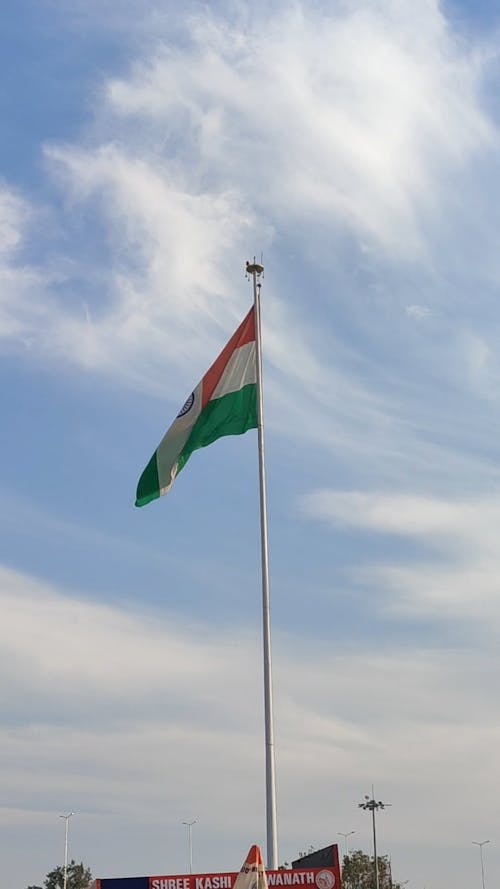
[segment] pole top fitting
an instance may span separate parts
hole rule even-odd
[[[254,257],[254,262],[251,264],[248,260],[246,263],[246,273],[250,275],[256,274],[254,275],[260,276],[264,271],[263,265],[256,263]]]

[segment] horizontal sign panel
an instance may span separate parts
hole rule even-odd
[[[269,889],[276,887],[310,887],[310,889],[339,889],[339,876],[336,868],[324,867],[323,868],[289,869],[272,870],[266,872]],[[232,889],[239,872],[180,875],[162,875],[149,877],[149,889]]]

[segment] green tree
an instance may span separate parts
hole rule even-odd
[[[342,872],[342,889],[376,889],[374,858],[359,850],[357,850],[344,857]],[[378,863],[379,885],[380,889],[403,889],[402,884],[392,880],[390,861],[387,856],[378,856]]]
[[[88,889],[92,880],[92,875],[90,869],[86,868],[82,862],[78,864],[72,859],[67,868],[67,889]],[[59,866],[47,874],[44,883],[45,889],[64,889],[64,866]]]

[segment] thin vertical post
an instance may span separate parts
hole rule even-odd
[[[258,441],[261,537],[262,595],[263,623],[264,708],[265,723],[266,803],[267,847],[267,868],[278,869],[278,859],[275,766],[271,647],[268,541],[264,447],[264,426],[263,403],[261,322],[260,297],[260,277],[264,270],[263,265],[257,264],[254,257],[253,264],[247,263],[246,270],[253,280],[254,311],[255,319]]]
[[[67,878],[68,856],[68,826],[70,817],[76,813],[71,812],[67,814],[58,816],[65,820],[65,834],[64,857],[63,887],[63,889],[67,889]]]
[[[374,860],[375,876],[376,889],[379,889],[379,879],[378,858],[377,851],[376,834],[375,811],[375,807],[373,807],[372,810],[373,837],[374,856]],[[372,796],[373,794],[373,787],[372,789]]]
[[[481,871],[482,889],[485,889],[484,860],[483,862],[483,846],[489,843],[491,841],[487,840],[480,842],[472,841],[473,844],[478,846],[480,853]]]
[[[482,881],[482,889],[485,889],[484,865],[483,857],[483,853],[482,844],[480,847],[481,871]]]
[[[189,869],[189,873],[192,874],[193,870],[193,858],[192,835],[192,829],[193,825],[197,823],[196,819],[190,822],[182,822],[188,829],[188,849]]]

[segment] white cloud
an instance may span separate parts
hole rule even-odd
[[[91,605],[61,596],[51,589],[3,568],[0,576],[5,612],[2,648],[3,664],[17,663],[16,680],[24,690],[22,697],[24,713],[53,704],[52,689],[57,688],[57,698],[64,697],[66,713],[76,712],[98,696],[102,702],[126,699],[138,708],[146,695],[149,705],[162,693],[169,693],[179,706],[192,708],[192,694],[199,704],[198,690],[201,679],[206,687],[223,687],[225,674],[224,659],[230,655],[234,643],[228,638],[225,647],[226,655],[204,641],[201,629],[190,628],[187,640],[174,621],[169,629],[168,621],[159,629],[154,616],[141,618],[100,604]],[[213,719],[221,702],[220,695],[209,696]],[[239,639],[240,657],[250,658],[249,644]],[[101,710],[99,720],[106,719]],[[238,677],[243,684],[243,673]]]
[[[25,225],[30,213],[29,208],[25,201],[12,190],[3,185],[0,191],[0,254],[4,256],[13,253],[19,245],[21,237],[21,228]]]
[[[474,535],[474,527],[470,525],[471,517],[477,518],[478,513],[484,510],[484,504],[455,503],[433,497],[412,496],[397,494],[350,492],[340,492],[328,489],[305,496],[302,501],[306,513],[314,517],[329,520],[336,524],[364,528],[381,532],[413,536],[422,536],[430,538],[434,535],[449,537],[460,528],[463,531],[468,530]],[[490,508],[498,512],[500,506],[493,501]]]
[[[208,865],[217,866],[205,844],[217,837],[218,854],[230,859],[232,848],[262,830],[263,753],[260,655],[258,643],[237,629],[220,634],[215,626],[194,626],[154,614],[140,614],[71,597],[36,580],[3,568],[0,575],[2,675],[1,693],[4,724],[1,732],[4,805],[16,810],[15,822],[47,824],[52,810],[70,803],[86,821],[91,864],[109,873],[114,868],[104,849],[93,848],[104,823],[126,818],[139,838],[168,812],[195,812],[205,826],[198,842]],[[392,844],[430,841],[434,825],[425,823],[426,797],[431,793],[442,824],[442,840],[453,846],[468,827],[468,811],[456,812],[450,795],[458,785],[472,808],[477,804],[494,814],[498,732],[492,706],[499,680],[488,649],[439,651],[406,646],[383,652],[368,648],[363,652],[312,645],[302,635],[282,637],[278,632],[275,643],[278,775],[285,837],[292,855],[301,848],[306,811],[311,838],[322,836],[331,812],[331,795],[324,787],[335,787],[335,821],[345,812],[354,819],[356,801],[376,777],[379,790],[399,808],[391,827]],[[124,852],[119,868],[125,873],[133,867],[133,852]],[[467,767],[481,751],[481,765],[472,772]],[[183,870],[178,852],[168,870]],[[242,809],[235,823],[235,805]],[[409,794],[413,806],[403,806]]]
[[[498,497],[459,499],[449,499],[377,492],[364,493],[322,490],[301,498],[301,507],[306,516],[329,522],[339,528],[354,528],[377,534],[396,535],[417,541],[425,546],[426,555],[406,559],[403,563],[390,564],[385,561],[372,564],[364,563],[354,571],[358,581],[376,586],[383,594],[391,611],[396,613],[413,614],[455,621],[473,622],[472,632],[477,632],[476,627],[496,633],[500,624],[500,604],[498,598],[498,587],[500,580],[500,559],[498,552],[497,530],[500,519],[500,502]]]
[[[497,294],[500,275],[496,240],[497,130],[482,101],[492,46],[470,46],[455,34],[435,1],[273,5],[262,19],[238,2],[189,16],[131,0],[125,13],[107,0],[93,7],[109,26],[140,35],[129,71],[102,84],[89,131],[71,144],[45,145],[46,170],[56,194],[46,237],[47,217],[7,186],[0,193],[0,334],[5,349],[19,345],[33,360],[74,366],[180,402],[240,318],[252,296],[243,279],[244,260],[256,250],[271,256],[265,282],[266,408],[271,426],[290,432],[295,447],[286,451],[294,493],[307,469],[329,479],[355,478],[356,492],[320,491],[302,501],[306,514],[378,539],[383,558],[359,560],[351,585],[370,589],[370,611],[403,623],[406,642],[387,651],[383,631],[360,652],[341,645],[329,650],[300,636],[275,636],[278,773],[284,858],[355,818],[357,800],[372,783],[393,803],[392,846],[431,844],[437,818],[454,861],[479,818],[495,823],[498,734],[496,723],[498,606],[497,497],[469,492],[497,489],[495,405],[499,397]],[[156,866],[147,851],[161,849],[171,871],[186,869],[178,833],[180,818],[200,814],[199,860],[203,870],[234,862],[234,850],[263,828],[263,762],[260,651],[248,633],[89,602],[7,569],[0,572],[2,678],[4,823],[50,825],[53,811],[75,806],[88,832],[83,854],[99,872],[141,873]],[[446,620],[472,647],[437,651],[410,641],[420,630],[407,615]],[[8,523],[39,525],[40,516],[19,508],[18,492]],[[403,562],[393,540],[386,558],[385,539],[390,536],[425,553]],[[125,822],[137,845],[114,840],[112,827]],[[360,814],[356,826],[360,845],[369,848],[369,827]],[[362,492],[364,482],[381,487],[379,494]],[[85,19],[92,4],[73,2]],[[410,476],[418,493],[404,495]],[[79,535],[76,522],[65,533]]]
[[[454,418],[434,402],[434,378],[469,397],[495,399],[500,372],[493,345],[495,326],[476,327],[433,306],[445,302],[431,249],[436,231],[447,243],[439,258],[456,254],[455,233],[446,228],[458,181],[474,179],[477,160],[487,163],[498,136],[482,106],[481,92],[488,52],[457,39],[437,4],[345,3],[327,11],[300,6],[271,10],[257,34],[241,10],[227,17],[196,13],[175,24],[147,5],[141,28],[154,21],[146,61],[139,51],[128,75],[109,79],[96,103],[94,124],[80,143],[44,146],[48,173],[65,202],[51,221],[59,236],[46,243],[46,261],[38,265],[6,264],[0,323],[5,348],[29,349],[30,359],[57,366],[62,362],[173,400],[172,415],[242,316],[252,296],[240,273],[251,246],[273,251],[273,264],[265,284],[266,407],[272,427],[365,467],[367,474],[404,476],[409,467],[425,476],[439,463],[456,476],[472,459],[446,444]],[[432,293],[408,292],[406,281],[400,295],[389,292],[379,263],[401,270],[410,262],[422,272],[434,274]],[[12,245],[33,234],[8,202],[6,240]],[[430,322],[412,326],[427,334],[426,343],[389,323],[398,313]],[[357,243],[354,273],[338,244],[348,231]],[[331,282],[323,273],[332,251],[341,274]],[[400,373],[397,343],[407,340],[409,363]],[[355,332],[354,341],[336,326],[338,310]],[[489,474],[491,467],[474,455],[476,477]],[[368,287],[353,285],[353,273],[368,276]],[[433,444],[437,429],[444,444]]]
[[[408,315],[418,321],[424,320],[432,315],[432,310],[428,306],[416,304],[406,306],[406,311]]]
[[[25,263],[22,251],[28,230],[42,218],[21,194],[0,182],[0,342],[7,346],[17,341],[25,349],[30,346],[35,328],[38,324],[45,325],[47,313],[47,303],[50,298],[46,290],[46,275],[39,270]]]
[[[422,213],[438,208],[442,168],[458,167],[496,142],[495,130],[480,106],[481,54],[470,55],[455,41],[436,3],[421,4],[417,11],[408,3],[381,2],[341,6],[325,14],[297,4],[270,16],[258,36],[210,17],[191,20],[190,50],[161,50],[151,64],[138,64],[132,78],[112,81],[107,89],[112,108],[120,113],[148,119],[170,134],[181,126],[196,161],[195,170],[224,181],[237,182],[251,200],[273,218],[282,220],[287,215],[311,221],[312,214],[351,225],[357,234],[399,254],[413,254],[425,244]]]
[[[55,321],[59,351],[90,366],[125,378],[139,386],[155,387],[165,393],[165,369],[175,369],[189,356],[207,351],[221,336],[221,319],[225,317],[225,328],[238,320],[245,302],[232,300],[224,260],[224,254],[242,248],[243,235],[252,229],[252,215],[242,205],[237,195],[230,193],[191,193],[174,181],[167,170],[157,169],[117,148],[109,146],[94,152],[79,152],[69,149],[51,149],[48,154],[74,200],[97,196],[115,247],[105,301],[94,301],[88,309],[85,323],[70,312]]]
[[[108,81],[88,144],[46,147],[49,166],[68,203],[60,225],[72,227],[75,217],[87,212],[86,239],[96,225],[104,234],[108,254],[95,265],[79,258],[82,231],[75,232],[70,264],[60,255],[52,258],[64,280],[62,287],[36,304],[11,296],[10,313],[23,317],[19,332],[52,359],[62,358],[120,378],[137,387],[161,390],[193,352],[209,355],[249,302],[243,285],[235,294],[236,268],[242,267],[251,243],[263,248],[301,229],[305,252],[329,231],[352,230],[356,238],[396,257],[413,258],[428,248],[427,236],[449,195],[442,173],[459,172],[496,146],[496,131],[480,104],[484,54],[469,52],[453,35],[437,5],[381,2],[342,6],[327,12],[298,5],[269,12],[265,30],[249,31],[245,16],[223,19],[214,14],[187,16],[183,45],[165,43],[156,9],[146,8],[159,32],[150,62],[138,59],[129,76]],[[282,332],[270,327],[270,342],[276,341],[275,355],[282,359],[301,324],[290,312],[291,300],[278,290],[282,273],[268,294],[271,316],[280,316]],[[316,383],[317,323],[311,323],[301,362],[309,388]]]
[[[329,521],[340,526],[355,527],[381,533],[395,534],[423,539],[429,543],[463,553],[469,548],[476,553],[494,555],[497,551],[496,526],[500,518],[500,502],[498,497],[475,499],[446,499],[433,496],[414,496],[401,493],[337,491],[327,489],[303,496],[301,501],[302,507],[307,515]]]

